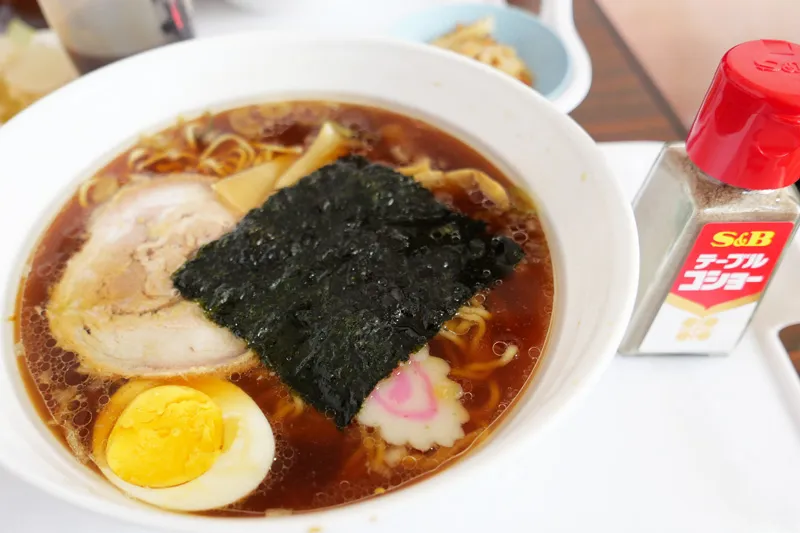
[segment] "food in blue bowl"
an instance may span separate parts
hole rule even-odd
[[[539,16],[518,8],[480,4],[455,4],[438,6],[420,11],[392,25],[389,33],[396,38],[427,43],[452,50],[500,69],[533,87],[563,111],[568,112],[577,107],[587,94],[591,83],[591,64],[587,52],[574,27],[571,0],[543,0]]]
[[[513,47],[499,42],[494,39],[493,34],[496,28],[496,22],[494,17],[486,17],[468,25],[458,24],[454,30],[434,40],[431,44],[469,57],[496,68],[516,78],[527,85],[533,86],[533,78],[530,70]]]

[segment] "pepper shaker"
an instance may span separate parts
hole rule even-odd
[[[640,281],[633,316],[619,351],[624,354],[726,354],[734,348],[750,321],[800,217],[800,198],[792,184],[800,178],[800,45],[784,41],[764,40],[742,43],[725,53],[685,142],[666,144],[633,204],[640,242]]]

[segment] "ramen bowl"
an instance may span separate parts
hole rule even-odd
[[[536,439],[597,381],[615,353],[631,311],[638,274],[636,232],[630,207],[591,137],[543,97],[488,67],[427,46],[384,40],[319,39],[263,33],[229,36],[178,44],[130,58],[86,76],[41,100],[0,129],[0,156],[7,176],[0,184],[5,209],[0,210],[0,279],[4,281],[3,316],[14,316],[17,291],[30,252],[60,206],[74,193],[77,185],[134,142],[144,132],[157,131],[181,116],[191,116],[253,102],[324,99],[369,104],[419,118],[458,138],[480,152],[534,199],[550,246],[555,279],[554,313],[543,358],[525,393],[486,442],[447,469],[411,485],[362,502],[304,514],[246,519],[183,514],[159,510],[128,498],[90,468],[78,462],[48,429],[30,398],[19,370],[12,324],[3,322],[0,354],[0,464],[30,484],[85,509],[155,528],[197,532],[257,531],[369,531],[377,526],[391,531],[432,524],[467,525],[471,518],[458,510],[486,502],[486,485],[517,467],[519,457],[535,452]],[[502,500],[493,500],[493,509],[502,513]],[[539,482],[531,471],[527,482]]]

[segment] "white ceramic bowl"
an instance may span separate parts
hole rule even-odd
[[[243,34],[179,44],[131,58],[89,75],[48,96],[0,129],[0,159],[4,168],[0,188],[0,279],[5,281],[3,316],[13,315],[15,294],[26,258],[56,210],[81,181],[146,131],[158,130],[182,114],[224,109],[247,102],[315,97],[373,103],[417,116],[458,136],[480,150],[532,193],[539,206],[553,254],[556,282],[554,322],[543,363],[528,391],[488,444],[444,472],[383,497],[322,512],[268,519],[217,519],[164,512],[126,498],[103,479],[75,461],[47,429],[34,410],[19,375],[14,350],[11,324],[3,320],[0,342],[0,462],[19,477],[71,503],[132,522],[192,532],[273,531],[306,533],[315,526],[327,533],[374,531],[377,519],[382,530],[404,530],[414,520],[428,517],[453,526],[458,509],[485,501],[481,481],[498,475],[498,468],[513,468],[513,457],[533,451],[535,437],[594,383],[614,355],[630,314],[637,280],[637,239],[631,211],[596,145],[584,131],[534,91],[476,62],[425,46],[380,40],[320,40],[272,34]],[[502,503],[492,511],[503,513]]]

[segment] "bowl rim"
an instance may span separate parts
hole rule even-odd
[[[333,527],[347,524],[354,517],[367,513],[376,514],[388,507],[396,506],[395,501],[410,492],[435,498],[442,483],[468,482],[469,476],[487,467],[487,461],[477,461],[479,454],[475,454],[468,463],[472,468],[451,467],[403,490],[390,491],[386,495],[309,513],[270,517],[268,526],[261,520],[245,520],[241,518],[213,517],[173,513],[155,508],[144,508],[133,514],[129,508],[96,494],[84,495],[70,491],[68,487],[29,472],[0,455],[0,464],[19,478],[44,491],[76,506],[114,518],[153,527],[190,531],[217,531],[218,524],[229,524],[233,519],[241,531],[263,531],[264,527],[296,526],[311,527],[322,521]],[[257,37],[266,41],[280,43],[287,41],[319,46],[334,44],[353,46],[381,46],[437,56],[444,61],[457,62],[507,85],[510,90],[522,91],[543,113],[558,114],[561,120],[572,121],[557,110],[545,97],[490,67],[444,50],[438,50],[425,44],[378,37],[343,37],[331,36],[315,37],[307,35],[257,31],[231,35],[223,35],[179,43],[133,56],[93,72],[54,92],[32,106],[30,110],[39,109],[43,103],[64,100],[66,94],[91,88],[95,79],[109,78],[125,70],[145,71],[151,57],[181,50],[189,50],[214,43],[244,41]],[[577,388],[556,407],[543,416],[537,429],[526,433],[526,437],[508,445],[505,454],[512,455],[521,451],[567,413],[596,383],[614,356],[632,310],[636,289],[634,282],[623,297],[617,296],[615,313],[620,319],[609,325],[603,338],[595,342],[595,350],[604,354],[592,367]],[[627,204],[620,183],[612,176],[601,153],[587,133],[573,123],[571,134],[577,142],[583,143],[600,175],[608,180],[609,193]],[[628,241],[626,257],[620,258],[620,264],[634,280],[638,273],[638,244],[632,209],[619,211],[616,230],[623,231]],[[19,283],[18,270],[12,269],[9,279],[5,279],[5,288],[13,290],[13,300]],[[27,109],[11,120],[9,124],[26,121],[29,114]],[[31,249],[14,251],[26,258]],[[9,394],[19,405],[22,401],[15,393]],[[38,218],[55,214],[48,211],[39,214]],[[4,131],[0,135],[0,150],[3,146]],[[48,442],[52,446],[61,446],[54,442]],[[10,262],[18,263],[15,256]],[[31,426],[33,421],[23,420]],[[0,356],[0,371],[3,362]]]

